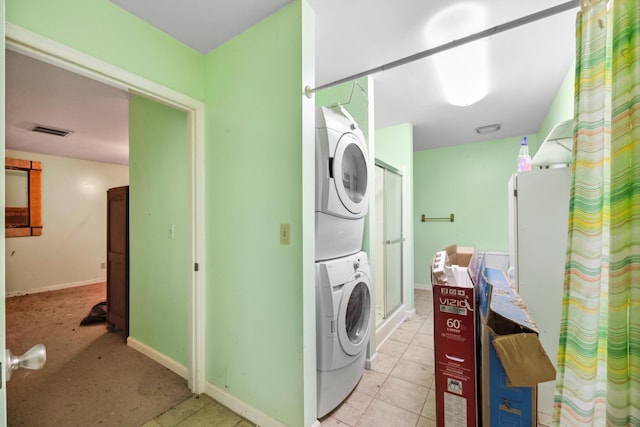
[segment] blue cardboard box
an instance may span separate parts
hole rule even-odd
[[[534,321],[528,312],[525,304],[516,292],[504,271],[485,267],[480,257],[470,261],[470,273],[477,291],[479,310],[479,351],[478,355],[480,384],[479,405],[483,426],[537,426],[537,398],[536,391],[538,383],[555,379],[555,369],[538,338],[538,332]]]

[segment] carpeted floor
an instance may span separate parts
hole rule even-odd
[[[47,349],[47,362],[44,368],[37,371],[24,369],[16,370],[7,386],[7,413],[9,426],[47,427],[52,426],[140,426],[191,396],[184,379],[127,346],[119,335],[107,331],[104,323],[88,326],[79,326],[81,321],[89,312],[92,306],[105,299],[105,282],[75,288],[10,298],[6,301],[7,348],[20,355],[37,343],[44,343]]]

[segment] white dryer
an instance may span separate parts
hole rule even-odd
[[[353,254],[361,250],[365,216],[368,209],[368,158],[364,135],[348,112],[342,107],[330,108],[319,106],[316,111],[316,201],[315,205],[316,249],[316,261],[325,260]]]
[[[372,315],[372,295],[370,267],[366,253],[360,252],[347,257],[316,263],[317,386],[318,418],[323,417],[340,404],[356,386],[364,371],[367,345],[369,338]]]

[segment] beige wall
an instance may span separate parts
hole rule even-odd
[[[128,166],[117,165],[8,150],[5,157],[41,161],[43,170],[42,196],[43,236],[31,237],[5,238],[6,292],[7,296],[49,290],[106,280],[106,269],[102,267],[106,260],[106,189],[129,184],[129,173]]]

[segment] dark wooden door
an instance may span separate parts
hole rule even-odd
[[[107,327],[122,334],[125,341],[129,334],[129,259],[128,200],[129,186],[108,189],[107,194]]]

